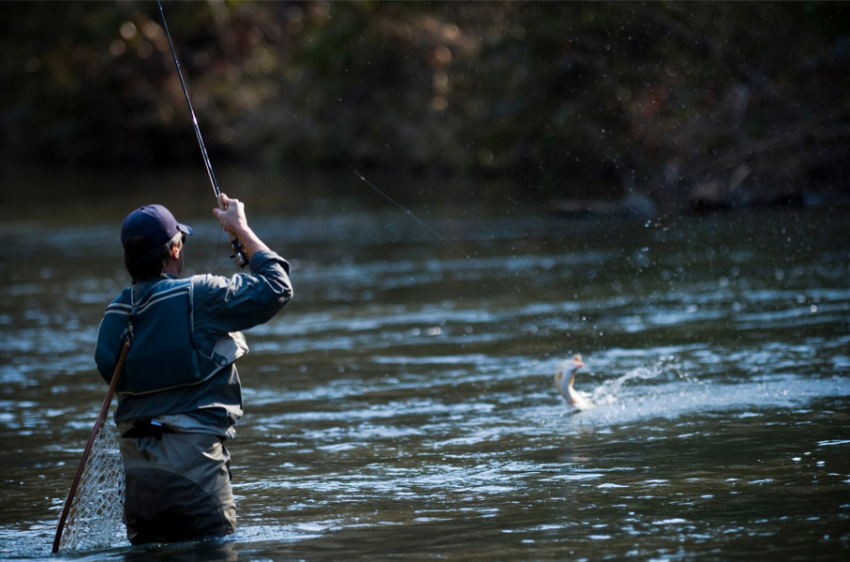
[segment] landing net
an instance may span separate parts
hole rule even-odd
[[[117,429],[111,421],[107,421],[102,426],[93,443],[91,452],[82,474],[77,492],[71,506],[66,524],[60,544],[60,550],[88,550],[106,547],[126,541],[125,529],[122,520],[124,500],[125,478],[119,447],[119,438]]]

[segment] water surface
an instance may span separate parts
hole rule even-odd
[[[49,556],[55,526],[82,449],[105,392],[91,357],[102,309],[126,283],[116,233],[125,213],[154,195],[196,229],[186,248],[189,272],[233,273],[224,247],[215,259],[219,233],[208,213],[212,199],[199,186],[168,175],[136,181],[124,194],[16,207],[3,213],[0,273],[0,436],[3,482],[0,494],[0,558],[35,560],[319,560],[323,559],[582,560],[762,560],[766,559],[844,560],[850,552],[850,252],[847,213],[825,210],[634,220],[568,220],[547,215],[538,206],[493,195],[456,202],[431,200],[427,185],[408,200],[414,213],[439,232],[444,240],[360,184],[338,198],[330,187],[277,186],[275,177],[245,189],[251,223],[262,238],[292,261],[296,297],[280,316],[247,334],[252,352],[240,362],[247,410],[231,449],[241,529],[229,540],[135,549],[121,540],[105,550]],[[588,368],[575,385],[596,395],[601,406],[581,413],[569,413],[554,390],[552,375],[560,362],[582,352]],[[139,194],[145,180],[160,189]]]

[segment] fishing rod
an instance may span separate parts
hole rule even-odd
[[[224,209],[220,189],[217,183],[198,123],[183,76],[180,63],[178,59],[162,6],[161,1],[157,0],[158,5],[163,25],[169,44],[171,52],[180,82],[191,116],[196,136],[203,158],[206,168],[219,208]],[[228,233],[234,253],[231,257],[235,258],[240,267],[245,267],[248,261],[241,243],[233,233]]]

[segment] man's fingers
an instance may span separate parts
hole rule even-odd
[[[223,207],[227,209],[232,205],[239,207],[241,204],[239,200],[235,198],[229,198],[225,193],[221,193],[221,199]]]

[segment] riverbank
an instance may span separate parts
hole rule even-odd
[[[166,8],[196,112],[214,165],[277,171],[299,167],[306,173],[316,170],[413,177],[438,183],[450,191],[457,181],[513,182],[522,198],[546,202],[555,199],[616,202],[636,194],[663,208],[704,210],[841,201],[850,191],[850,114],[848,110],[850,36],[842,22],[850,20],[850,4],[829,2],[727,3],[435,2],[227,3],[171,3]],[[120,170],[199,165],[200,156],[155,3],[4,2],[0,4],[0,80],[0,158],[5,166],[22,163],[71,170],[94,168]]]

